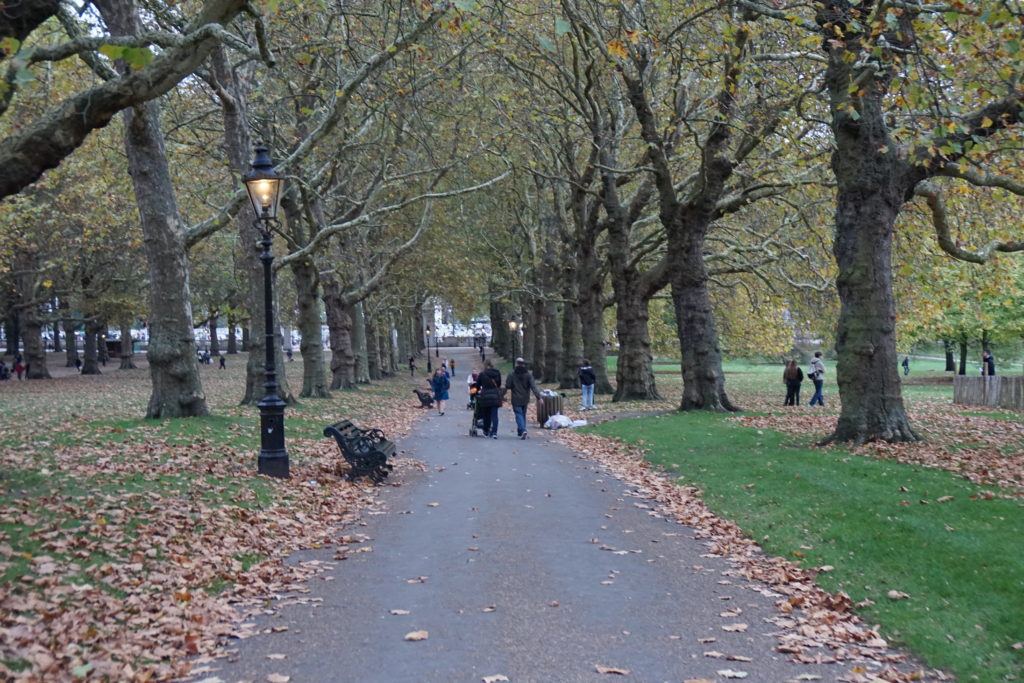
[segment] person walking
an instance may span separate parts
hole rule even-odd
[[[449,358],[448,362],[449,370],[449,375],[451,379],[455,379],[455,370],[456,362],[453,358]]]
[[[226,358],[223,354],[219,354],[219,369],[226,369]]]
[[[596,383],[596,374],[592,367],[588,359],[583,359],[578,374],[581,385],[581,406],[580,411],[591,410],[595,408],[594,401],[594,391]]]
[[[22,380],[24,371],[25,373],[25,366],[22,360],[22,356],[19,354],[14,357],[14,364],[13,368],[18,380]]]
[[[816,351],[810,365],[808,374],[814,384],[815,392],[808,404],[810,406],[819,405],[824,407],[822,391],[823,385],[823,378],[825,374],[825,368],[822,359],[822,351]]]
[[[449,394],[450,382],[446,373],[443,367],[438,367],[431,379],[431,385],[433,392],[439,415],[444,415],[444,402],[449,400]]]
[[[477,396],[477,400],[483,420],[483,435],[497,440],[497,434],[499,417],[498,413],[502,403],[501,374],[493,365],[492,360],[485,360],[484,369],[478,376],[477,382],[479,390]]]
[[[786,361],[783,378],[786,388],[786,394],[784,406],[798,406],[800,389],[804,376],[802,369],[798,367],[797,360],[791,360]]]
[[[983,374],[990,376],[996,375],[994,358],[990,352],[987,349],[983,351],[982,361],[983,363]]]
[[[415,359],[413,356],[409,357],[408,365],[411,377],[414,377],[416,368]]]
[[[902,362],[903,372],[904,376],[909,375],[910,369],[909,356],[905,356]]]
[[[506,389],[510,391],[510,399],[516,423],[517,435],[520,439],[527,439],[526,418],[526,411],[529,403],[531,391],[540,401],[541,395],[533,376],[527,367],[523,358],[516,358],[514,370],[506,377]]]

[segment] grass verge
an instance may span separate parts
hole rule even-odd
[[[601,424],[593,431],[641,445],[651,462],[679,475],[680,482],[701,487],[710,510],[737,523],[770,553],[791,559],[806,567],[835,567],[818,575],[819,584],[829,591],[845,591],[858,604],[864,621],[880,624],[890,641],[907,647],[931,665],[950,671],[967,680],[991,681],[1016,680],[1024,669],[1024,649],[1014,649],[1024,638],[1024,555],[1018,551],[1024,532],[1024,519],[1019,501],[991,497],[980,487],[946,472],[857,456],[841,448],[815,449],[792,437],[767,430],[743,428],[721,416],[706,414],[682,414],[623,421]],[[890,590],[910,597],[890,599]]]

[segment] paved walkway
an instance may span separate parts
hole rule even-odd
[[[323,602],[284,607],[258,625],[278,632],[238,641],[239,658],[214,674],[225,681],[263,681],[274,672],[296,682],[467,682],[489,680],[573,682],[614,680],[615,673],[599,673],[599,667],[630,671],[622,680],[641,681],[728,680],[723,671],[746,672],[746,681],[834,680],[848,673],[848,666],[793,665],[773,649],[772,625],[763,620],[776,614],[769,598],[741,587],[721,558],[705,556],[706,548],[687,528],[651,515],[642,500],[533,426],[528,441],[517,440],[510,409],[502,409],[499,440],[468,437],[470,418],[462,395],[464,380],[455,380],[447,415],[427,415],[398,447],[427,465],[425,473],[410,467],[392,477],[401,487],[382,487],[380,497],[388,512],[365,517],[365,526],[344,531],[371,535],[373,551],[354,554],[311,583],[312,596]],[[471,366],[471,349],[454,353],[461,375]],[[332,559],[334,550],[303,553],[301,559]],[[704,652],[750,657],[750,661],[710,658]],[[429,638],[415,643],[403,639],[413,631],[426,631]],[[745,632],[722,630],[739,622],[750,626]]]

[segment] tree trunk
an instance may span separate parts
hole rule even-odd
[[[234,355],[238,353],[238,346],[237,331],[238,321],[234,317],[229,315],[227,318],[227,325],[228,329],[227,336],[227,354]]]
[[[958,375],[966,375],[966,370],[968,350],[968,343],[966,339],[961,339],[959,342],[960,357]]]
[[[346,307],[346,311],[352,321],[351,330],[352,349],[355,359],[355,381],[359,384],[370,384],[370,378],[368,373],[367,340],[366,320],[364,315],[363,304],[360,302]]]
[[[563,286],[562,328],[561,335],[564,347],[560,357],[558,373],[559,389],[574,389],[580,386],[578,373],[583,357],[582,337],[579,316],[576,303],[577,293],[575,289],[575,284],[572,278],[567,278]]]
[[[218,316],[212,313],[208,321],[208,332],[210,340],[209,346],[209,350],[211,357],[216,357],[220,355],[220,347],[217,329]]]
[[[146,414],[147,418],[204,416],[209,413],[200,377],[193,332],[188,260],[184,242],[183,227],[177,206],[159,124],[159,108],[154,101],[125,110],[125,144],[130,172],[140,215],[149,275],[149,343],[148,358],[153,388]],[[139,32],[140,24],[132,4],[101,0],[97,4],[113,35],[128,35]]]
[[[8,312],[4,320],[6,343],[6,348],[5,355],[10,355],[14,356],[18,353],[20,336],[19,317],[17,311],[12,308]]]
[[[60,331],[60,321],[54,321],[51,326],[52,328],[53,344],[52,349],[54,353],[59,353],[64,350],[62,345]],[[53,305],[53,310],[57,311],[58,315],[63,314],[63,298],[55,297],[52,303]]]
[[[829,60],[824,80],[830,97],[831,125],[834,141],[831,164],[836,180],[836,206],[833,251],[838,267],[837,288],[841,303],[837,329],[837,381],[843,404],[835,432],[825,441],[861,443],[869,441],[910,442],[921,440],[910,424],[901,395],[895,334],[895,309],[892,291],[891,252],[895,220],[914,186],[926,176],[923,167],[915,168],[898,150],[887,129],[887,96],[893,71],[886,67],[862,79],[860,66],[855,64],[862,50],[869,50],[865,33],[853,15],[859,10],[848,3],[831,0],[817,4],[816,19],[821,26],[852,19],[842,40],[825,40],[822,44]],[[850,86],[861,79],[864,85]]]
[[[943,340],[945,360],[945,372],[955,372],[956,368],[953,349],[953,343],[948,340]]]
[[[656,386],[648,325],[649,317],[649,302],[637,296],[623,292],[617,299],[616,322],[619,350],[616,378],[616,390],[612,401],[630,400],[658,400],[662,398],[658,392]]]
[[[588,294],[585,290],[581,295],[579,310],[581,326],[583,350],[583,355],[590,360],[596,376],[595,394],[612,394],[614,390],[608,378],[607,368],[603,318],[603,305],[599,291]]]
[[[321,334],[320,308],[318,299],[319,291],[319,277],[315,264],[311,261],[303,260],[294,262],[290,266],[295,286],[298,309],[298,317],[297,324],[301,335],[300,348],[303,366],[303,384],[299,397],[308,398],[330,398],[327,381],[326,366],[323,346],[320,340]]]
[[[703,255],[705,230],[693,225],[678,232],[678,242],[670,241],[671,262],[675,264],[672,275],[672,296],[677,322],[681,353],[683,392],[680,408],[684,410],[734,411],[739,409],[727,397],[718,336],[707,286],[708,278]]]
[[[559,370],[562,364],[562,357],[564,350],[563,341],[561,335],[561,327],[562,317],[559,303],[555,301],[547,301],[544,305],[545,347],[544,361],[545,359],[544,375],[546,383],[560,381]]]
[[[22,320],[24,335],[24,360],[26,368],[25,379],[52,379],[47,366],[45,346],[42,337],[42,325],[35,310],[25,310]]]
[[[379,381],[382,377],[381,369],[380,365],[381,353],[379,345],[379,336],[376,323],[376,317],[367,313],[364,317],[364,324],[366,344],[367,372],[370,381]]]
[[[65,341],[66,367],[78,367],[79,354],[78,349],[77,338],[75,334],[75,329],[76,325],[74,321],[66,318],[62,323],[65,337]]]
[[[120,352],[120,369],[136,369],[134,362],[134,343],[131,334],[131,319],[127,318],[122,321],[120,328],[121,351]]]
[[[546,335],[547,324],[545,315],[546,307],[543,298],[536,298],[531,307],[533,324],[532,347],[532,354],[528,358],[538,382],[545,382],[549,380],[544,374],[544,369],[547,364],[545,355],[547,346]]]
[[[86,323],[85,329],[84,340],[83,365],[81,371],[81,375],[97,375],[102,374],[99,365],[99,360],[98,345],[100,341],[100,333],[102,330],[102,324],[95,320]]]
[[[351,337],[352,321],[346,310],[341,298],[340,286],[333,277],[326,277],[323,281],[323,296],[332,354],[330,366],[332,377],[330,390],[348,390],[357,388],[355,377],[355,357],[352,351]]]
[[[835,432],[828,438],[827,442],[848,441],[859,444],[878,439],[889,442],[919,441],[920,437],[909,423],[901,396],[895,335],[895,308],[891,284],[891,251],[894,223],[902,200],[897,187],[877,165],[870,164],[864,168],[875,177],[869,179],[856,175],[857,183],[845,173],[836,171],[840,180],[837,193],[836,227],[833,251],[838,265],[837,288],[842,303],[839,317],[836,346],[838,357],[836,377],[842,400],[842,409]],[[879,175],[885,176],[879,186]]]

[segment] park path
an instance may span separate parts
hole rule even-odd
[[[469,437],[469,413],[465,408],[464,379],[455,378],[446,416],[431,411],[398,446],[426,468],[405,468],[380,489],[381,508],[342,534],[368,534],[373,551],[353,553],[310,583],[311,591],[300,604],[285,606],[257,622],[257,630],[274,632],[237,641],[234,661],[215,664],[222,681],[265,681],[270,673],[290,677],[290,682],[470,682],[503,675],[511,681],[683,681],[688,679],[729,680],[724,671],[746,672],[745,681],[836,680],[848,673],[848,665],[797,665],[773,650],[773,626],[764,620],[776,614],[769,597],[741,587],[743,580],[730,575],[727,560],[711,556],[689,529],[651,514],[645,502],[587,460],[580,458],[533,425],[529,440],[517,440],[510,409],[502,409],[499,440]],[[474,358],[468,350],[451,351],[463,378]],[[332,550],[301,553],[293,561],[332,560]],[[710,651],[751,658],[740,662],[704,656]],[[413,631],[427,631],[428,639],[414,643],[403,638]],[[598,672],[600,667],[630,671],[626,676]],[[722,629],[740,623],[750,625],[745,632]]]

